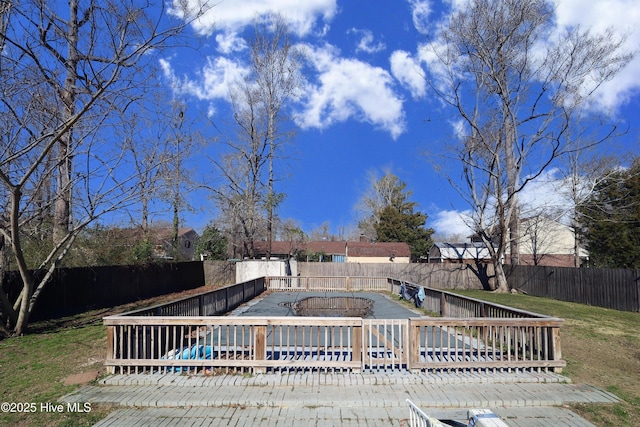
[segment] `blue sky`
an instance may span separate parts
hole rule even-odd
[[[459,215],[470,208],[447,182],[446,176],[460,176],[459,164],[444,161],[441,153],[455,137],[453,112],[444,108],[427,86],[421,74],[428,65],[421,48],[435,35],[434,29],[454,8],[464,7],[466,0],[348,0],[223,0],[191,27],[201,37],[197,49],[174,50],[161,61],[167,84],[194,109],[207,113],[219,126],[229,120],[228,87],[242,76],[246,66],[243,60],[246,47],[241,38],[257,16],[275,11],[287,19],[296,41],[304,46],[307,54],[304,91],[294,111],[297,136],[287,151],[289,159],[281,165],[280,175],[288,174],[277,189],[287,195],[279,211],[280,218],[295,219],[306,232],[328,222],[334,233],[352,231],[357,221],[354,208],[369,184],[369,175],[389,170],[405,182],[420,210],[430,216],[427,224],[443,236],[466,233]],[[626,0],[587,2],[580,0],[558,0],[556,23],[559,29],[578,24],[600,32],[611,26],[627,36],[625,48],[635,51],[640,45],[640,3]],[[612,81],[603,86],[594,96],[592,108],[629,124],[631,132],[616,142],[616,151],[638,154],[640,58],[636,58]],[[185,216],[185,225],[200,229],[218,214],[205,196],[197,195],[190,203],[200,211]],[[536,185],[532,185],[525,199],[560,204],[553,196],[558,175],[551,169]],[[603,150],[613,150],[608,144]]]

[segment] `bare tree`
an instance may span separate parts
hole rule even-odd
[[[222,141],[227,145],[228,153],[222,161],[214,161],[224,178],[224,186],[214,192],[227,217],[235,217],[242,228],[244,255],[253,257],[253,244],[264,224],[267,243],[267,257],[270,256],[275,221],[275,211],[285,195],[275,192],[275,161],[283,156],[282,146],[293,138],[294,132],[287,127],[290,120],[285,107],[296,94],[300,86],[299,70],[301,51],[291,43],[288,28],[282,17],[274,15],[255,23],[254,36],[249,42],[250,50],[249,64],[250,71],[245,79],[230,90],[235,124],[238,131],[236,139]],[[233,164],[234,172],[228,169]],[[261,213],[263,208],[265,212],[264,217]]]
[[[138,212],[132,212],[132,223],[138,225],[142,230],[146,241],[148,237],[150,218],[153,214],[151,205],[156,197],[157,199],[160,185],[160,165],[165,161],[167,149],[167,142],[166,129],[169,125],[160,109],[167,109],[162,105],[152,102],[152,108],[146,108],[142,105],[137,109],[130,108],[121,125],[115,129],[115,135],[123,140],[135,171],[136,181],[135,187],[139,195],[140,205]]]
[[[582,225],[580,220],[579,207],[586,201],[590,199],[601,183],[609,179],[616,169],[619,159],[612,155],[601,155],[594,150],[601,141],[598,136],[578,132],[575,137],[569,137],[568,152],[563,156],[560,171],[562,175],[561,187],[557,191],[564,196],[568,203],[566,209],[556,213],[555,216],[567,222],[574,234],[574,241],[573,250],[575,267],[581,267],[582,261],[583,246],[581,242],[581,233]]]
[[[368,187],[355,207],[359,218],[358,226],[361,235],[369,241],[373,242],[377,240],[376,224],[379,222],[381,213],[384,208],[392,204],[393,200],[397,200],[402,193],[401,180],[388,169],[384,169],[382,177],[373,172],[369,173],[368,178]]]
[[[285,132],[286,124],[290,119],[284,110],[286,103],[295,96],[300,86],[300,78],[299,74],[301,51],[291,44],[288,27],[281,16],[275,14],[264,21],[256,23],[254,38],[250,41],[251,55],[252,79],[256,88],[263,117],[262,120],[266,120],[266,133],[265,137],[268,148],[268,178],[266,202],[267,218],[267,258],[270,257],[273,234],[274,212],[284,196],[275,192],[274,187],[275,174],[274,169],[275,159],[279,156],[282,145],[293,138],[293,131]]]
[[[174,260],[178,260],[180,255],[179,246],[179,231],[181,223],[180,215],[186,210],[190,209],[187,196],[195,186],[189,175],[189,169],[184,166],[193,153],[193,149],[198,141],[198,133],[193,130],[193,123],[188,117],[187,105],[180,101],[173,101],[167,117],[168,126],[165,145],[166,149],[163,161],[160,167],[161,187],[160,193],[172,208],[172,244]]]
[[[221,185],[217,188],[212,188],[215,199],[225,219],[225,224],[235,253],[239,248],[241,257],[254,257],[254,243],[263,233],[264,218],[261,207],[265,204],[264,168],[268,161],[268,144],[266,140],[257,100],[258,95],[254,88],[245,83],[237,86],[231,94],[234,117],[238,130],[236,138],[225,138],[222,142],[227,151],[221,158],[210,159],[220,173]]]
[[[459,116],[462,142],[457,149],[457,156],[463,166],[464,186],[458,188],[475,210],[473,228],[483,240],[491,252],[496,271],[497,291],[509,290],[501,262],[509,246],[512,265],[519,263],[520,219],[518,197],[527,184],[536,178],[566,150],[565,132],[579,114],[586,114],[584,108],[590,96],[630,61],[632,54],[621,52],[622,39],[610,30],[603,34],[595,34],[578,27],[568,29],[553,41],[545,40],[554,18],[554,10],[550,2],[543,0],[473,0],[468,7],[455,13],[436,35],[440,42],[431,44],[432,52],[437,59],[432,65],[430,83],[442,100],[453,108]]]
[[[3,33],[4,48],[0,53],[0,121],[7,126],[0,137],[4,149],[0,155],[0,183],[5,204],[0,221],[0,229],[22,279],[22,291],[16,301],[10,301],[0,290],[3,320],[16,335],[23,333],[40,294],[57,265],[64,259],[82,229],[101,216],[134,203],[133,178],[126,150],[121,141],[112,141],[110,127],[140,93],[141,85],[148,73],[144,63],[154,60],[155,53],[178,35],[202,10],[182,10],[180,19],[173,23],[164,9],[164,3],[153,4],[131,1],[83,1],[71,0],[65,13],[57,3],[34,1],[14,3]],[[32,266],[45,272],[37,284],[26,260],[23,242],[37,218],[42,216],[50,219],[53,237],[46,253]],[[42,197],[52,187],[52,198]]]

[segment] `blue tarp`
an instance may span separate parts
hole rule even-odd
[[[211,346],[199,345],[195,345],[193,346],[175,350],[173,355],[163,356],[162,359],[169,360],[193,360],[212,359],[212,350]],[[194,367],[175,367],[173,368],[169,368],[169,371],[178,372],[186,371]]]

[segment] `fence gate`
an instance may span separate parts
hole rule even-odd
[[[363,353],[362,362],[364,370],[383,370],[388,371],[408,369],[409,346],[408,329],[409,319],[363,319],[362,338],[362,349]]]

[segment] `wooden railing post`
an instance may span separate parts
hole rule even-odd
[[[551,360],[557,361],[562,360],[561,344],[560,331],[560,327],[551,327]],[[553,369],[555,373],[562,373],[562,367],[555,367]]]
[[[418,325],[414,325],[411,318],[409,318],[408,325],[408,334],[409,332],[408,345],[407,370],[413,373],[414,369],[413,367],[418,365],[420,361],[420,328]],[[415,367],[415,374],[420,370]],[[425,341],[425,352],[426,350],[427,344]]]
[[[262,361],[266,360],[266,336],[267,326],[254,326],[254,360],[258,361]],[[254,373],[265,373],[267,369],[263,366],[254,366]],[[259,365],[259,362],[256,364]]]
[[[107,360],[111,359],[115,359],[115,351],[114,342],[115,330],[115,326],[108,326],[107,329],[107,357],[106,355]],[[115,373],[115,366],[111,365],[107,367],[107,371],[110,375]]]
[[[354,326],[352,329],[352,350],[352,362],[360,362],[360,371],[364,369],[364,367],[362,363],[364,359],[363,356],[363,352],[364,350],[362,345],[363,339],[362,341],[363,326]],[[355,372],[359,372],[358,371],[354,369]]]

